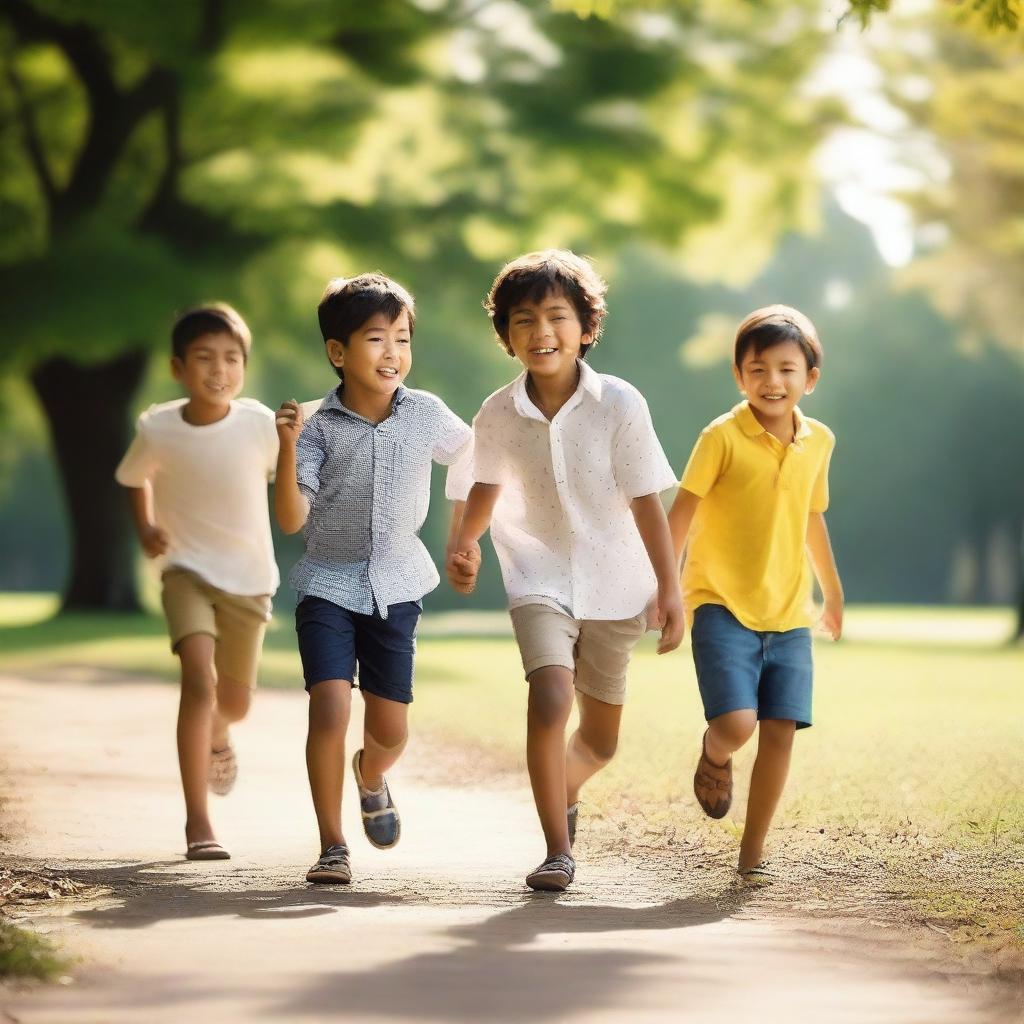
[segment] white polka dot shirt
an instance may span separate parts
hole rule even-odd
[[[474,480],[503,486],[489,531],[501,568],[510,608],[531,603],[544,603],[563,609],[577,619],[623,619],[639,614],[656,591],[656,578],[630,508],[632,499],[676,486],[678,482],[655,433],[646,401],[635,387],[616,377],[599,374],[581,360],[578,389],[549,423],[527,395],[526,373],[487,398],[474,420]]]

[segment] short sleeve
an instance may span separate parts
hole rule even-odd
[[[296,473],[299,489],[311,502],[318,493],[320,486],[320,474],[326,455],[323,436],[317,416],[307,421],[296,443]]]
[[[120,485],[131,488],[140,488],[153,476],[158,464],[157,456],[146,429],[145,414],[138,421],[136,435],[115,471],[115,479]]]
[[[827,510],[829,503],[829,492],[828,475],[832,454],[834,450],[834,437],[830,437],[828,447],[813,485],[810,506],[811,512],[822,513]]]
[[[500,423],[500,418],[494,410],[485,405],[478,413],[473,422],[473,432],[472,477],[474,482],[486,484],[499,485],[504,483],[507,476],[506,451]]]
[[[702,498],[708,494],[721,474],[724,463],[724,443],[718,431],[710,427],[703,431],[695,445],[685,468],[680,487]]]
[[[276,469],[279,452],[279,440],[276,428],[276,419],[272,417],[265,421],[265,436],[264,441],[267,477],[268,481],[273,482],[276,475]]]
[[[662,492],[678,482],[656,434],[646,400],[637,392],[632,392],[628,403],[623,407],[621,424],[617,429],[613,452],[613,471],[619,487],[629,500],[648,494]]]
[[[443,465],[451,466],[459,461],[472,446],[473,434],[472,428],[453,412],[443,402],[438,401],[440,420],[437,437],[432,454],[433,460]]]

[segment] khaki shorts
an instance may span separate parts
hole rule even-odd
[[[271,615],[270,595],[246,596],[234,595],[215,587],[190,570],[174,567],[163,571],[162,602],[169,629],[172,652],[176,653],[181,641],[192,634],[208,634],[215,639],[215,665],[219,676],[255,687],[258,667],[266,625]]]
[[[534,603],[512,608],[510,613],[526,676],[545,666],[562,666],[575,673],[575,686],[577,690],[608,704],[620,705],[624,703],[627,670],[632,650],[644,634],[646,627],[645,613],[623,620],[580,620],[545,604]]]

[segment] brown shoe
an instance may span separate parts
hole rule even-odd
[[[695,796],[705,813],[713,819],[720,819],[728,812],[732,801],[732,757],[723,765],[716,765],[709,760],[704,744],[706,739],[706,731],[702,740],[702,750],[695,774],[693,784]]]

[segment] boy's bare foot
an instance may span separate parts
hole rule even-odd
[[[211,792],[217,795],[225,795],[233,789],[237,778],[237,758],[233,747],[229,745],[222,748],[211,750],[208,778],[208,786]]]
[[[717,765],[708,758],[705,744],[706,732],[702,741],[702,750],[694,777],[693,786],[695,795],[700,805],[707,815],[715,819],[720,819],[728,812],[732,801],[732,757],[723,765]]]

